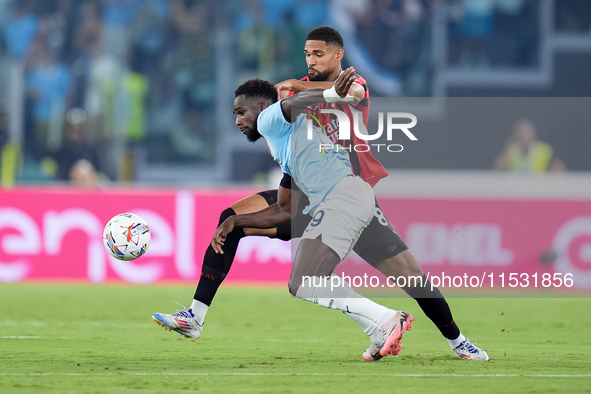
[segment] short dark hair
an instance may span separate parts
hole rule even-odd
[[[338,30],[332,27],[328,26],[320,26],[310,31],[306,37],[306,41],[310,40],[314,40],[323,41],[328,45],[335,45],[340,48],[344,48],[344,42],[342,37]]]
[[[235,91],[235,97],[243,95],[247,97],[260,97],[264,99],[268,100],[274,103],[278,101],[278,95],[274,85],[267,81],[258,78],[256,79],[251,79],[247,81],[238,87]]]

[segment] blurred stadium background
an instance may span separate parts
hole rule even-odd
[[[0,2],[0,141],[2,148],[2,184],[52,184],[70,181],[69,169],[77,157],[85,156],[97,170],[101,186],[129,182],[135,185],[188,186],[265,182],[267,172],[275,167],[262,144],[246,145],[234,129],[230,107],[235,87],[248,78],[259,77],[275,82],[306,75],[303,47],[306,34],[312,28],[327,23],[340,29],[346,41],[345,64],[354,65],[367,80],[373,97],[587,97],[591,89],[591,80],[584,71],[591,65],[591,5],[586,0],[352,0],[281,0],[214,1],[210,0],[4,0]],[[458,130],[453,139],[466,151],[472,148],[466,140],[487,140],[479,154],[461,161],[440,152],[419,158],[408,155],[386,164],[388,168],[490,170],[496,154],[501,151],[512,129],[509,122],[502,130],[486,127]],[[591,136],[583,130],[547,123],[538,125],[540,138],[553,146],[570,171],[590,171],[591,163],[579,150],[591,143]]]

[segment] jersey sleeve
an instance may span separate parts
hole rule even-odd
[[[278,101],[261,112],[257,120],[257,127],[260,134],[264,137],[278,137],[283,135],[290,124],[286,118],[281,105],[281,101]]]
[[[291,189],[292,187],[292,180],[291,176],[285,173],[284,172],[283,177],[280,182],[280,186],[283,188],[287,189]]]

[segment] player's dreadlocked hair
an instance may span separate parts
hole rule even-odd
[[[278,101],[278,95],[274,85],[267,81],[258,78],[256,79],[252,79],[247,81],[238,87],[235,91],[235,97],[243,95],[247,97],[260,97],[268,100],[274,103]]]
[[[306,37],[306,41],[310,40],[314,40],[323,41],[328,45],[335,45],[342,49],[344,46],[343,38],[337,29],[329,26],[320,26],[310,31]]]

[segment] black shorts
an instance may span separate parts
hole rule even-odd
[[[353,249],[358,255],[371,265],[375,267],[380,262],[388,258],[393,257],[408,249],[408,247],[390,224],[380,208],[376,199],[374,217],[368,226],[362,233]],[[276,238],[283,240],[288,240],[301,237],[311,218],[310,216],[302,213],[303,209],[309,203],[307,198],[304,194],[300,201],[296,213],[291,222],[279,226]],[[269,205],[277,203],[277,190],[268,190],[258,193],[266,200]]]

